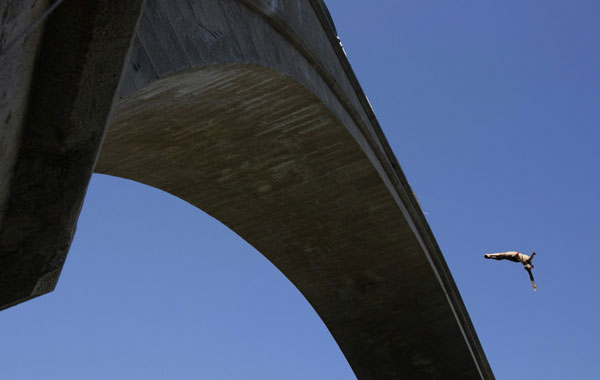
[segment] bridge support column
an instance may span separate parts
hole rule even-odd
[[[10,166],[4,168],[3,184],[0,188],[0,310],[54,290],[74,233],[78,217],[108,121],[109,115],[144,0],[127,1],[109,0],[65,0],[47,20],[32,84],[27,116],[21,125],[16,126],[15,133],[1,135],[0,147],[17,147]],[[21,7],[23,12],[29,11],[29,7]],[[12,60],[10,64],[23,64]]]

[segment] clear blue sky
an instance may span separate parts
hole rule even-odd
[[[497,379],[502,380],[537,379],[596,379],[600,370],[599,254],[600,195],[600,2],[595,0],[561,1],[456,1],[328,0],[328,4],[349,59],[404,170],[421,203],[452,272]],[[353,373],[322,322],[295,288],[256,251],[221,224],[186,203],[156,189],[120,179],[94,175],[72,247],[56,292],[0,313],[0,379],[355,379]],[[525,271],[516,264],[483,260],[482,253],[506,250],[537,251],[535,274],[539,290],[533,293]]]

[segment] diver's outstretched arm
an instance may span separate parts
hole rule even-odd
[[[536,286],[532,272],[530,268],[525,268],[527,271],[529,275],[531,283],[532,283],[535,292],[536,290],[537,292],[537,286]]]
[[[537,252],[533,251],[529,259],[529,263],[531,263],[531,262],[536,254],[536,253]]]

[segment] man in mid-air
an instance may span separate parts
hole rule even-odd
[[[531,269],[532,270],[534,267],[532,261],[536,253],[534,251],[530,256],[520,253],[516,251],[506,251],[508,252],[486,254],[483,256],[487,259],[503,260],[507,260],[515,262],[519,262],[523,264],[524,268],[528,273],[535,292],[537,289]]]

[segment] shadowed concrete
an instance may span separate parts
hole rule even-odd
[[[91,170],[139,181],[174,194],[219,219],[265,255],[298,287],[326,323],[359,379],[494,379],[458,291],[416,200],[339,45],[331,19],[321,1],[205,0],[146,1],[140,16],[141,3],[119,6],[112,2],[67,0],[51,17],[44,33],[36,75],[9,88],[25,100],[31,87],[28,112],[21,101],[10,103],[16,119],[0,142],[11,149],[1,153],[15,162],[0,166],[4,187],[0,189],[0,307],[6,307],[54,289],[70,243]],[[20,67],[32,67],[36,41],[24,42],[1,67],[6,78]],[[68,20],[75,22],[66,32],[62,26]],[[97,164],[96,159],[104,133],[105,137]]]
[[[303,293],[329,327],[360,379],[394,378],[399,375],[428,379],[432,373],[459,375],[463,378],[477,378],[476,368],[458,359],[470,356],[462,335],[455,327],[447,301],[429,263],[395,201],[371,163],[347,130],[315,96],[288,77],[264,67],[253,65],[218,65],[177,74],[155,82],[117,104],[96,171],[131,179],[165,190],[200,208],[230,227],[274,263]]]
[[[141,7],[142,1],[119,2],[100,0],[87,2],[66,0],[46,23],[42,44],[38,47],[41,30],[37,30],[14,49],[0,55],[1,78],[10,78],[2,84],[2,126],[0,160],[0,271],[0,310],[53,290],[57,281],[75,231],[76,223],[103,134]],[[27,2],[10,1],[5,3],[2,18],[10,20],[25,20],[30,22],[43,12]],[[3,21],[4,44],[19,35],[22,29],[17,27],[5,30]],[[29,93],[28,106],[24,106],[21,99]],[[34,75],[30,74],[34,65],[36,69]],[[13,22],[18,26],[26,22]]]

